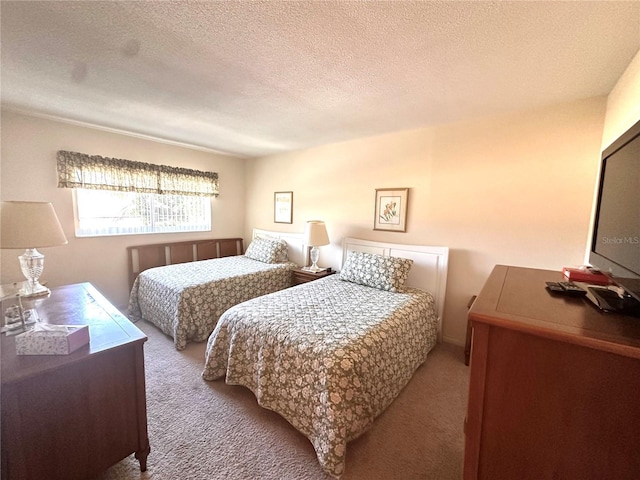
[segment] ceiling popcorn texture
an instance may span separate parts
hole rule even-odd
[[[590,1],[551,2],[371,1],[272,1],[164,1],[66,2],[2,1],[0,7],[1,29],[2,107],[194,146],[243,157],[256,157],[358,138],[534,108],[608,94],[640,47],[640,2]]]

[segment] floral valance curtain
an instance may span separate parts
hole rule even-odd
[[[110,190],[147,193],[202,196],[212,196],[217,197],[219,193],[218,174],[213,172],[207,172],[183,168],[158,165],[120,159],[110,158],[67,151],[57,151],[58,188],[76,188]]]

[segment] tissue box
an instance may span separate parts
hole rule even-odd
[[[16,345],[16,353],[19,355],[64,355],[72,352],[89,343],[89,329],[87,325],[54,325],[37,323],[32,330],[20,334],[15,337]]]

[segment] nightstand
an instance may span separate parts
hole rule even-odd
[[[292,286],[293,286],[313,281],[327,276],[336,273],[335,271],[331,270],[327,270],[316,273],[304,270],[301,268],[296,268],[291,271],[291,282]]]

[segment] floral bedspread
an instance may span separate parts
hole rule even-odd
[[[173,338],[176,349],[183,350],[189,341],[205,341],[213,330],[221,314],[230,307],[250,299],[289,287],[291,283],[291,269],[297,267],[293,262],[270,264],[250,259],[244,256],[232,256],[221,258],[157,267],[146,270],[139,274],[134,283],[129,299],[129,316],[132,321],[143,319],[156,325],[166,334]]]
[[[344,472],[346,444],[366,430],[374,420],[397,396],[423,362],[436,341],[437,321],[432,295],[414,288],[402,293],[392,293],[344,281],[334,275],[258,298],[233,307],[223,314],[208,341],[203,379],[210,380],[226,377],[227,384],[242,385],[252,390],[261,406],[275,411],[311,440],[323,470],[337,478]]]

